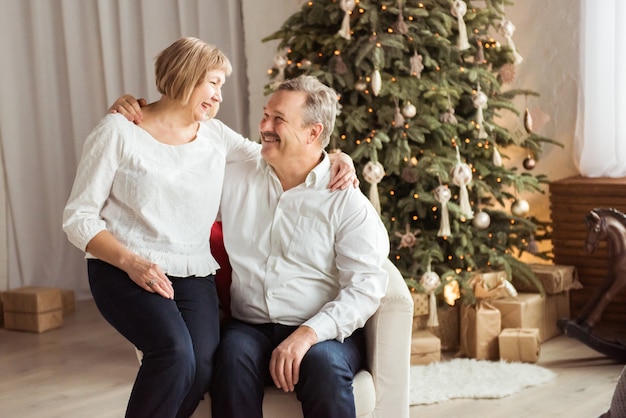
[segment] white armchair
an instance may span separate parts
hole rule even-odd
[[[410,349],[413,313],[413,300],[401,274],[391,261],[386,260],[384,266],[390,276],[386,294],[382,299],[379,309],[365,324],[367,368],[357,373],[354,380],[354,391],[357,417],[388,418],[409,418]],[[285,393],[273,387],[267,387],[265,394],[263,408],[263,415],[268,418],[287,418],[302,417],[301,406],[294,393]],[[198,418],[206,418],[211,417],[210,399],[208,394],[191,417]],[[141,362],[141,352],[137,351],[138,358]]]

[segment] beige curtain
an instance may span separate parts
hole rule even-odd
[[[153,65],[156,54],[180,36],[196,36],[221,48],[231,58],[235,71],[226,84],[219,118],[238,131],[248,135],[247,91],[240,0],[0,0],[0,51],[2,58],[0,69],[0,146],[3,177],[0,200],[0,223],[3,242],[0,246],[0,262],[4,266],[0,275],[0,290],[28,285],[49,286],[74,289],[80,299],[89,296],[85,262],[81,252],[69,244],[60,226],[63,207],[69,194],[82,144],[86,136],[116,98],[126,92],[152,100],[158,98],[154,85]]]
[[[622,0],[582,0],[581,23],[582,42],[581,47],[581,88],[579,92],[577,125],[576,129],[575,154],[578,167],[582,175],[589,177],[626,177],[626,55],[624,51],[626,47],[626,3]]]

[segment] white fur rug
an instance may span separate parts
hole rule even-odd
[[[503,361],[491,361],[460,358],[423,365],[417,365],[411,366],[411,380],[410,403],[412,405],[436,403],[457,398],[500,398],[508,396],[525,388],[542,384],[552,379],[556,375],[552,371],[533,364],[521,363],[510,363]]]

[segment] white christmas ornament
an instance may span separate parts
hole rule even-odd
[[[279,53],[274,56],[273,63],[274,67],[278,69],[278,74],[274,79],[272,85],[276,87],[285,80],[284,72],[288,62],[287,56],[283,53]]]
[[[467,12],[467,6],[465,2],[461,0],[455,0],[452,2],[451,11],[452,15],[457,18],[458,27],[459,33],[458,46],[459,50],[465,50],[471,47],[470,46],[468,40],[467,31],[465,23],[463,18]]]
[[[422,285],[429,296],[429,317],[427,323],[427,327],[435,327],[439,326],[438,320],[436,298],[435,291],[441,282],[440,277],[434,272],[430,271],[430,264],[428,267],[428,271],[423,274],[420,279],[420,284]]]
[[[351,38],[350,19],[350,15],[354,8],[356,4],[355,0],[340,0],[340,8],[344,11],[344,15],[341,27],[339,31],[339,35],[346,39],[350,40]]]
[[[493,155],[492,162],[494,166],[499,167],[503,166],[502,165],[502,158],[497,146],[494,142],[493,149],[494,150]]]
[[[385,174],[385,170],[381,163],[369,161],[365,166],[363,170],[363,177],[370,185],[369,199],[379,214],[381,213],[380,201],[378,191],[377,185],[383,178]]]
[[[472,221],[474,226],[475,227],[480,230],[483,230],[489,227],[491,219],[490,218],[489,214],[483,211],[478,211],[480,212],[476,213]]]
[[[416,107],[411,102],[407,102],[403,108],[402,113],[405,117],[410,118],[414,117],[416,114]]]
[[[522,56],[516,51],[516,48],[512,38],[516,28],[512,22],[508,20],[501,20],[498,26],[498,30],[501,35],[505,37],[508,47],[513,51],[514,59],[514,63],[518,66],[523,60]]]
[[[372,73],[371,80],[372,93],[376,96],[378,96],[382,86],[382,82],[381,75],[379,69],[374,69],[376,70]]]
[[[478,84],[477,90],[473,97],[473,103],[475,108],[477,108],[476,125],[477,123],[479,129],[478,139],[484,139],[488,136],[484,127],[484,123],[483,108],[486,107],[488,100],[487,96],[481,90]]]
[[[515,216],[522,217],[528,214],[530,207],[529,208],[529,203],[525,200],[517,200],[512,204],[511,209],[511,211]]]
[[[450,236],[451,232],[449,218],[449,213],[447,205],[451,197],[451,193],[448,187],[440,184],[433,192],[434,198],[440,203],[442,207],[441,212],[440,228],[437,235],[440,236]]]
[[[459,197],[461,209],[467,219],[472,219],[474,214],[469,201],[469,197],[467,187],[472,179],[472,172],[469,165],[461,162],[459,149],[456,145],[457,162],[456,165],[452,168],[451,173],[452,180],[455,185],[459,186],[460,190],[460,197]]]
[[[367,85],[363,80],[359,80],[355,82],[354,87],[357,91],[362,91],[366,90],[367,86]]]

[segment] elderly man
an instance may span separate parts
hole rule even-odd
[[[362,367],[364,347],[362,328],[369,317],[375,312],[386,289],[387,275],[381,267],[389,251],[388,235],[372,205],[358,189],[353,188],[332,192],[327,187],[330,171],[329,157],[324,151],[333,130],[337,106],[337,93],[311,76],[302,76],[281,84],[268,100],[260,126],[262,145],[261,159],[227,164],[221,207],[224,241],[233,269],[231,292],[232,320],[223,325],[222,338],[216,359],[216,370],[211,386],[213,417],[262,417],[263,388],[270,383],[285,391],[296,391],[306,417],[355,417],[355,408],[352,387],[354,375]]]

